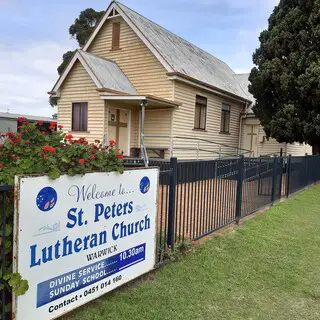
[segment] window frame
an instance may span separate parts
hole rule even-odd
[[[221,112],[220,132],[220,133],[229,134],[230,134],[231,115],[231,105],[226,103],[222,103]],[[227,129],[226,127],[226,123],[228,124]],[[227,121],[228,118],[228,123]]]
[[[72,132],[87,132],[88,130],[88,102],[75,102],[77,103],[72,103],[72,111],[71,128]],[[79,115],[76,115],[79,117],[78,122],[79,123],[76,123],[75,118],[76,117],[75,112],[75,107],[76,107],[79,106]],[[85,109],[85,113],[84,111]]]
[[[112,26],[112,46],[111,51],[120,50],[120,46],[121,30],[121,22],[114,22]],[[116,27],[118,27],[118,30],[116,30]],[[116,36],[116,32],[118,32],[117,34],[117,38]]]
[[[207,114],[208,98],[203,96],[197,95],[196,96],[195,104],[194,123],[194,130],[198,130],[205,131],[206,129],[207,123]],[[197,124],[196,122],[197,116],[196,118],[197,109],[199,109],[199,120]],[[201,120],[203,115],[202,113],[204,109],[204,122],[202,127],[201,125]],[[205,103],[202,102],[205,101]]]

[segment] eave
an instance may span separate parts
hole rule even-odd
[[[212,85],[201,81],[186,75],[178,72],[171,72],[166,74],[168,76],[170,80],[175,80],[183,82],[193,86],[200,87],[201,89],[209,91],[220,96],[227,97],[227,98],[236,100],[246,104],[247,103],[253,103],[250,100],[237,95],[236,95]]]

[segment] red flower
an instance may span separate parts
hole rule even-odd
[[[73,138],[74,137],[70,134],[68,135],[67,135],[63,138],[66,140],[72,140]]]
[[[57,122],[50,122],[51,127],[52,126],[56,126],[57,124]]]
[[[3,164],[0,164],[0,169],[4,168],[3,167]]]
[[[117,159],[123,159],[124,157],[124,155],[122,154],[118,154],[116,155]]]
[[[55,153],[56,151],[56,149],[52,147],[48,146],[46,146],[42,147],[42,149],[43,151]]]
[[[38,125],[43,125],[43,120],[38,120],[37,124],[38,122]]]
[[[25,143],[26,145],[30,145],[30,141],[28,140],[26,140]]]
[[[42,156],[43,158],[47,158],[48,155],[47,154],[43,154]]]
[[[59,129],[63,129],[63,126],[61,125],[58,126]]]
[[[19,122],[23,122],[27,119],[26,118],[22,117],[18,117],[17,120]]]
[[[92,160],[96,159],[94,158],[96,157],[92,155],[90,158]]]
[[[95,144],[96,143],[100,144],[100,140],[95,140]]]
[[[78,160],[78,161],[80,165],[84,165],[85,161],[83,158],[81,159]]]
[[[109,143],[111,148],[112,148],[116,145],[116,141],[114,140],[110,140]]]

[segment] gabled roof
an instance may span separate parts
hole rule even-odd
[[[137,94],[136,90],[129,80],[117,64],[113,61],[102,58],[90,53],[81,50],[77,50],[77,51],[73,58],[61,76],[56,84],[52,90],[56,92],[60,87],[76,61],[79,61],[88,73],[96,85],[98,89],[104,89],[113,91],[121,93],[132,94]]]
[[[250,73],[244,73],[242,74],[235,74],[234,77],[237,82],[238,82],[242,89],[245,93],[250,99],[252,102],[254,99],[254,98],[252,94],[250,93],[248,88],[250,84],[249,77]]]
[[[106,20],[112,9],[116,9],[123,18],[158,59],[169,73],[176,73],[184,75],[210,85],[244,99],[249,101],[249,98],[238,83],[234,77],[235,73],[226,63],[178,36],[146,18],[117,1],[113,1],[107,10],[105,15],[99,23],[83,49],[84,51],[88,49],[93,40]]]

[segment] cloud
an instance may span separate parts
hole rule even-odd
[[[61,61],[62,54],[67,50],[67,45],[61,45],[48,41],[43,42],[35,42],[26,44],[22,43],[18,45],[0,45],[0,68],[1,72],[0,77],[0,111],[9,111],[13,113],[19,113],[35,115],[51,116],[55,111],[48,103],[48,97],[47,93],[53,86],[58,76],[56,69]]]

